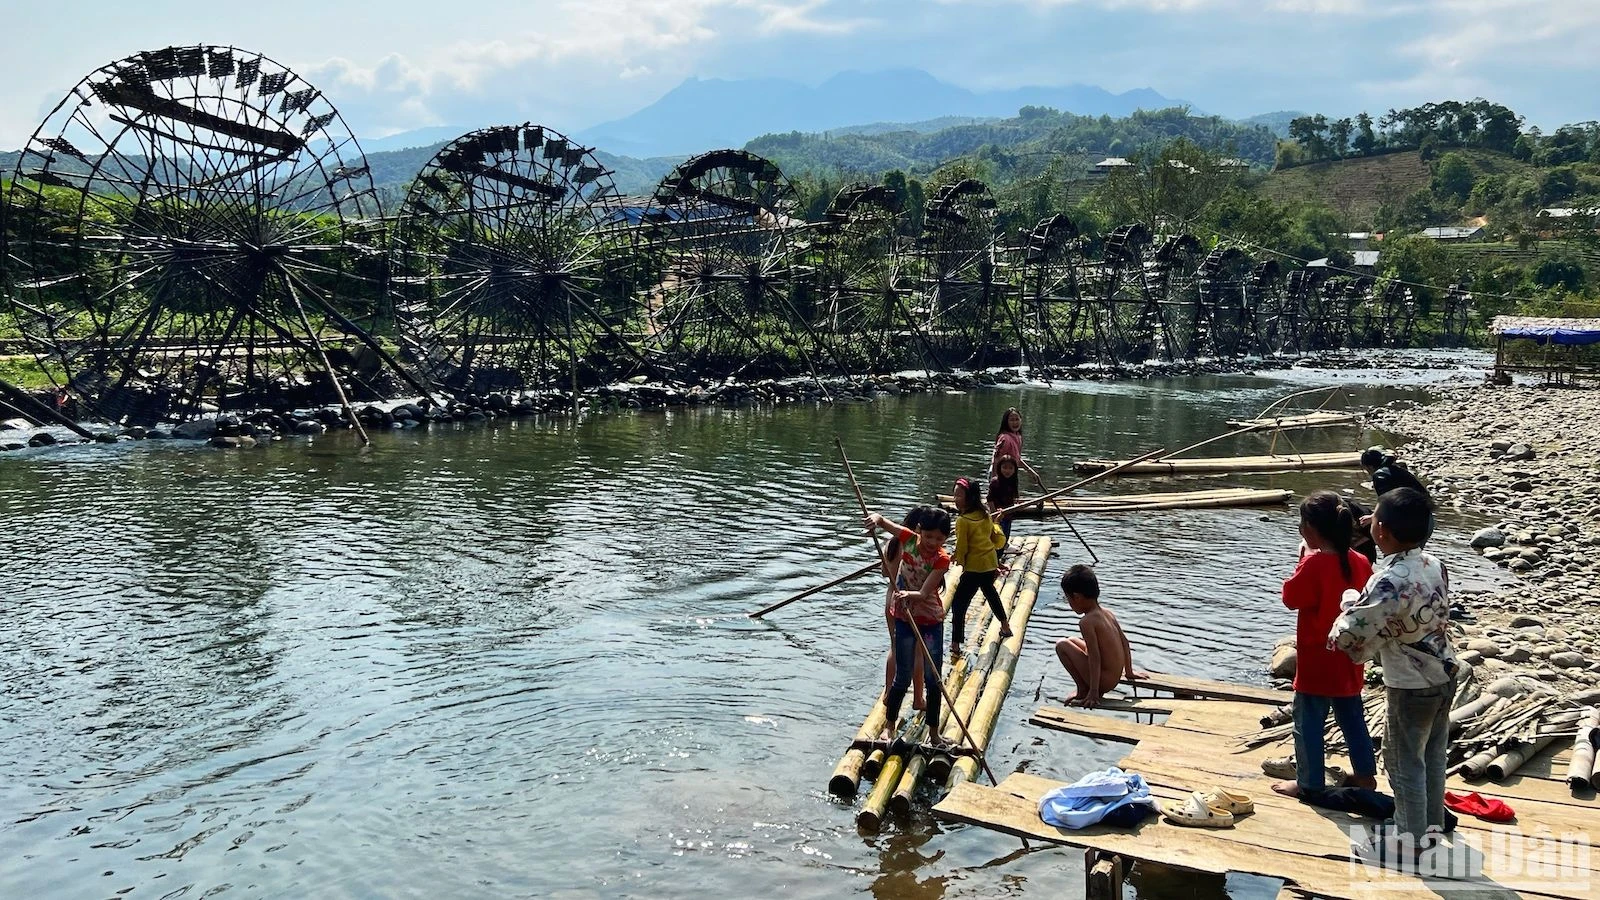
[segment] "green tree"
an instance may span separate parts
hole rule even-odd
[[[1352,142],[1352,147],[1358,154],[1365,155],[1372,153],[1378,147],[1378,140],[1373,128],[1373,121],[1370,115],[1362,111],[1356,118],[1356,132]]]
[[[1436,196],[1451,200],[1458,204],[1465,203],[1475,183],[1471,165],[1466,156],[1458,152],[1450,152],[1443,155],[1436,165],[1432,181],[1433,190]]]
[[[1389,283],[1398,281],[1408,283],[1420,302],[1428,309],[1439,296],[1441,287],[1450,284],[1458,275],[1446,252],[1435,240],[1419,235],[1403,235],[1385,239],[1377,272],[1382,290]]]

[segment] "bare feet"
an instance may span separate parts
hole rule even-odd
[[[1280,781],[1272,784],[1272,790],[1281,795],[1292,798],[1298,798],[1301,793],[1298,783],[1295,781]]]
[[[1002,640],[1011,638],[1014,634],[1008,623],[1002,622],[1001,629],[999,635]]]
[[[917,695],[913,700],[913,709],[916,711],[923,711],[925,708],[925,698]]]

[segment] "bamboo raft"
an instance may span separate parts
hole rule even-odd
[[[1158,802],[1186,799],[1190,792],[1217,786],[1246,793],[1255,800],[1256,812],[1236,818],[1234,827],[1219,829],[1182,828],[1156,816],[1133,828],[1092,827],[1074,831],[1049,826],[1039,818],[1039,799],[1062,782],[1024,773],[1009,775],[997,788],[960,783],[933,810],[942,821],[969,823],[1030,839],[1085,848],[1088,898],[1119,898],[1124,860],[1152,862],[1185,870],[1217,874],[1239,872],[1285,881],[1279,899],[1440,896],[1565,898],[1600,896],[1600,857],[1583,850],[1563,856],[1552,840],[1539,850],[1536,836],[1582,835],[1592,831],[1597,818],[1594,789],[1563,781],[1574,751],[1552,754],[1549,746],[1500,784],[1476,784],[1453,775],[1447,787],[1452,791],[1475,790],[1506,799],[1518,813],[1514,825],[1495,825],[1463,815],[1452,838],[1454,861],[1468,856],[1478,869],[1454,862],[1449,872],[1424,879],[1371,868],[1351,861],[1349,828],[1359,821],[1276,795],[1259,766],[1264,759],[1290,753],[1292,738],[1257,744],[1264,716],[1292,697],[1289,693],[1164,676],[1131,684],[1204,699],[1134,698],[1109,702],[1098,712],[1043,706],[1029,719],[1034,726],[1135,746],[1116,765],[1144,776]],[[1535,872],[1531,861],[1501,853],[1508,827],[1534,840],[1547,868]],[[1149,724],[1156,716],[1167,716],[1162,724]],[[1328,763],[1349,764],[1330,754]]]
[[[1322,427],[1355,423],[1360,419],[1357,413],[1333,411],[1315,411],[1301,414],[1270,416],[1264,416],[1248,419],[1229,420],[1227,424],[1232,428],[1238,430],[1242,429],[1259,430],[1263,429],[1284,430]]]
[[[1306,454],[1178,459],[1166,459],[1137,463],[1122,470],[1119,474],[1130,476],[1166,476],[1235,473],[1273,473],[1278,472],[1361,468],[1359,451],[1339,451]],[[1116,460],[1092,459],[1074,463],[1074,471],[1081,474],[1092,474],[1107,470],[1119,464]]]
[[[1243,507],[1280,504],[1289,501],[1292,491],[1280,489],[1223,488],[1188,492],[1165,492],[1072,498],[1046,502],[1023,498],[1018,503],[1034,503],[1013,512],[1014,518],[1045,519],[1063,513],[1119,513],[1179,509]],[[956,510],[952,496],[940,494],[936,496],[940,505],[954,514]]]
[[[980,751],[986,750],[1011,681],[1054,542],[1047,536],[1013,539],[1016,554],[1007,561],[1011,568],[1001,586],[1001,597],[1014,636],[1001,642],[999,624],[982,601],[972,605],[967,633],[976,646],[943,675],[960,719],[965,722]],[[909,811],[918,785],[925,781],[940,793],[976,777],[980,764],[968,747],[954,755],[918,752],[918,746],[927,742],[931,729],[920,712],[909,717],[899,736],[907,743],[906,749],[872,747],[886,720],[882,691],[829,779],[829,791],[840,798],[854,799],[864,778],[874,783],[856,818],[863,830],[876,831],[889,811],[901,816]],[[963,747],[960,725],[946,708],[936,728],[958,747]],[[947,612],[960,571],[954,567],[948,576],[944,599]],[[901,713],[909,712],[909,692]]]

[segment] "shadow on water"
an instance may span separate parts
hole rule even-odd
[[[1298,385],[1265,378],[1229,377],[1141,383],[1073,383],[825,406],[658,412],[381,434],[363,455],[348,434],[230,453],[176,443],[69,449],[0,460],[0,557],[9,562],[0,641],[0,881],[7,895],[202,895],[229,887],[240,895],[732,895],[942,897],[1079,893],[1082,857],[1073,852],[1019,852],[1018,841],[975,828],[938,829],[924,815],[864,840],[824,782],[881,680],[884,646],[879,588],[868,579],[819,594],[754,623],[744,612],[863,565],[869,555],[831,440],[843,436],[870,503],[894,516],[982,469],[1000,410],[1015,404],[1025,414],[1029,457],[1057,484],[1077,457],[1126,455],[1198,441]],[[1101,578],[1142,666],[1257,682],[1271,641],[1293,625],[1275,597],[1295,547],[1293,511],[1275,508],[1076,517],[1102,559]],[[1052,564],[990,755],[998,768],[1069,779],[1119,759],[1122,750],[1027,727],[1033,685],[1055,700],[1067,685],[1049,647],[1077,627],[1052,584],[1083,551],[1064,542]],[[1225,484],[1358,488],[1354,472],[1192,479],[1182,486]],[[1467,521],[1444,515],[1439,542],[1465,577],[1488,577],[1462,543]],[[1353,429],[1324,429],[1294,438],[1301,450],[1347,448],[1367,440]],[[1415,387],[1359,387],[1361,402],[1415,395]],[[1058,523],[1021,523],[1018,534],[1064,532]],[[1243,438],[1219,452],[1260,451],[1263,438]],[[1178,488],[1128,481],[1102,491]]]

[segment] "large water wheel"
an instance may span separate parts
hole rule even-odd
[[[261,55],[227,47],[187,46],[137,54],[96,70],[76,85],[30,138],[20,157],[10,191],[21,276],[13,309],[23,335],[51,375],[76,395],[89,412],[111,421],[148,422],[214,411],[298,407],[337,402],[345,392],[364,398],[392,395],[403,385],[373,336],[382,266],[369,218],[378,215],[369,169],[349,129],[320,91],[283,66]]]
[[[1092,355],[1096,341],[1093,303],[1085,293],[1085,242],[1076,224],[1066,215],[1059,214],[1043,219],[1022,237],[1017,268],[1020,291],[1016,306],[1017,326],[1022,351],[1029,366],[1061,362],[1078,362]]]
[[[1290,293],[1281,264],[1277,260],[1269,259],[1256,265],[1252,271],[1247,289],[1249,304],[1254,311],[1256,347],[1260,352],[1269,353],[1293,352],[1299,350],[1299,323],[1297,309],[1290,299]]]
[[[917,326],[928,334],[935,349],[935,363],[941,366],[984,365],[995,345],[993,330],[1007,287],[996,278],[995,239],[996,204],[986,185],[974,179],[965,179],[940,187],[925,208],[923,232],[916,245],[922,286],[915,313]]]
[[[816,374],[818,350],[827,351],[793,303],[792,288],[796,232],[805,224],[792,217],[797,203],[793,188],[773,162],[741,150],[717,150],[686,160],[662,180],[641,220],[643,347],[652,355],[693,372],[711,376]]]
[[[1252,280],[1255,273],[1252,262],[1242,249],[1231,246],[1217,248],[1207,255],[1200,268],[1200,280],[1194,341],[1195,351],[1225,358],[1256,352],[1258,348],[1256,337],[1257,294],[1252,291]]]
[[[1153,264],[1146,267],[1146,307],[1143,314],[1158,338],[1159,350],[1169,360],[1189,359],[1195,355],[1200,333],[1200,267],[1204,257],[1204,248],[1194,236],[1183,233],[1169,236],[1159,244],[1153,258]]]
[[[850,372],[882,371],[915,365],[929,352],[926,333],[915,327],[907,302],[913,293],[906,283],[906,239],[902,233],[902,199],[892,189],[882,185],[855,184],[843,187],[831,201],[822,221],[814,227],[813,256],[817,263],[806,284],[813,297],[805,305],[818,335],[830,348],[829,356]]]
[[[452,392],[482,392],[601,382],[644,367],[643,358],[623,334],[631,314],[630,268],[626,265],[630,230],[608,170],[586,148],[547,128],[527,123],[473,131],[446,145],[426,164],[411,185],[393,229],[391,289],[406,355],[430,382]]]

